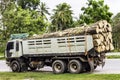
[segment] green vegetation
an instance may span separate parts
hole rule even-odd
[[[120,55],[110,55],[106,57],[108,58],[106,59],[120,59]]]
[[[87,4],[86,2],[87,6],[88,7],[82,7],[82,9],[81,9],[83,12],[83,14],[81,14],[78,21],[79,21],[79,24],[84,23],[88,24],[96,22],[100,20],[108,20],[106,21],[111,22],[112,13],[110,12],[109,11],[109,7],[106,5],[104,5],[104,0],[88,0]]]
[[[112,24],[113,28],[113,40],[114,46],[116,51],[120,51],[120,31],[119,33],[120,29],[120,13],[117,14],[117,15],[113,17],[112,22],[113,20]]]
[[[0,53],[0,56],[4,56],[4,53]]]
[[[68,28],[73,27],[73,23],[72,10],[70,10],[71,8],[71,6],[66,3],[63,3],[58,5],[57,4],[56,9],[52,10],[54,11],[54,13],[51,17],[53,28],[52,30],[56,31],[61,30],[67,29]],[[55,28],[55,29],[54,30],[54,28]]]
[[[0,53],[0,60],[5,60],[4,53]]]
[[[0,57],[0,60],[5,60],[5,57]]]
[[[13,73],[7,72],[9,73],[3,72],[1,73],[0,74],[0,80],[120,80],[119,78],[120,74],[87,74],[89,73],[81,74],[68,74],[70,73],[62,74],[57,74],[57,75],[52,73],[44,72],[32,72],[18,73]]]

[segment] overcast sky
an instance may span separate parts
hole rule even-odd
[[[46,3],[46,4],[50,9],[49,10],[52,14],[52,9],[56,8],[56,4],[57,5],[61,3],[65,2],[71,5],[72,9],[71,7],[72,11],[73,9],[74,17],[78,17],[81,12],[82,14],[81,10],[81,7],[85,6],[87,1],[88,0],[41,0],[41,1]],[[103,0],[105,1],[105,5],[106,4],[110,7],[110,11],[115,14],[113,15],[116,15],[119,11],[120,13],[120,0]]]

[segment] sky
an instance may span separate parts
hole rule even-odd
[[[45,2],[47,6],[47,7],[51,8],[49,9],[50,13],[52,13],[52,9],[56,8],[56,4],[57,5],[61,3],[65,2],[71,5],[72,8],[70,9],[73,10],[74,15],[72,16],[77,17],[78,17],[81,12],[82,14],[81,9],[83,6],[87,6],[86,5],[87,0],[41,0],[41,2]],[[105,1],[105,5],[106,3],[110,8],[110,10],[108,10],[114,14],[113,16],[117,14],[119,11],[120,13],[120,0],[103,0]]]

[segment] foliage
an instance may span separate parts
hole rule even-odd
[[[50,8],[47,7],[45,3],[41,2],[40,4],[40,8],[37,10],[41,13],[40,14],[43,18],[44,19],[48,20],[46,14],[49,15],[51,14],[48,12],[48,9]]]
[[[0,56],[0,60],[5,60],[5,57],[3,55],[1,58]]]
[[[11,0],[7,1],[8,0],[4,0],[2,1],[1,2],[0,11],[1,9],[0,14],[2,15],[2,19],[1,20],[3,24],[2,25],[3,29],[0,30],[0,40],[1,40],[0,42],[1,46],[4,45],[3,48],[2,46],[3,50],[0,50],[0,52],[3,52],[6,41],[9,39],[10,35],[10,34],[23,33],[29,33],[30,35],[33,34],[37,34],[42,33],[46,30],[46,26],[48,26],[48,22],[45,17],[44,18],[42,14],[41,16],[40,13],[44,13],[44,15],[47,13],[47,10],[44,3],[44,6],[42,7],[45,11],[41,10],[43,11],[39,12],[35,10],[34,9],[36,9],[39,4],[36,3],[38,2],[34,2],[38,0],[18,0],[17,0],[19,4],[19,1],[21,1],[22,4],[22,1],[25,2],[26,6],[25,6],[21,4],[17,5],[15,0]],[[35,8],[33,9],[32,9],[33,6]],[[44,12],[46,11],[46,13]],[[4,44],[3,43],[4,40]],[[29,5],[30,4],[32,5]]]
[[[116,48],[119,52],[120,50],[120,13],[117,14],[117,15],[113,17],[112,21],[113,31],[113,39],[115,50]]]
[[[109,59],[120,59],[120,55],[110,55],[106,57]]]
[[[36,10],[37,9],[40,2],[40,0],[16,0],[17,4],[23,8],[21,9],[25,9]]]
[[[29,34],[34,33],[39,33],[39,31],[43,31],[43,30],[46,25],[44,21],[44,19],[43,21],[40,15],[37,15],[39,14],[35,11],[30,11],[29,9],[25,10],[20,7],[15,8],[14,6],[14,8],[17,10],[12,9],[6,10],[5,11],[2,16],[3,23],[3,27],[4,25],[7,29],[3,31],[7,32],[7,36],[5,36],[6,39],[9,35],[10,37],[10,34],[17,33],[31,33]]]
[[[39,13],[42,17],[41,18],[48,20],[46,16],[46,14],[49,15],[51,14],[48,12],[48,8],[49,9],[44,2],[40,2],[40,0],[16,0],[17,3],[20,7],[21,5],[22,10],[23,9],[35,10],[39,12]]]
[[[81,74],[68,74],[70,73],[56,75],[48,72],[28,72],[20,73],[6,72],[2,72],[0,73],[1,77],[0,75],[0,80],[119,80],[119,78],[120,74],[87,74],[89,73]]]
[[[73,19],[72,14],[72,10],[70,10],[71,8],[71,6],[66,3],[63,3],[58,5],[57,4],[56,9],[53,10],[54,13],[51,17],[53,27],[52,25],[51,30],[56,30],[54,31],[63,30],[69,28],[73,26]]]
[[[87,4],[86,2],[87,6],[88,7],[82,7],[81,9],[83,12],[84,13],[80,15],[79,20],[78,19],[79,24],[83,24],[84,23],[88,24],[96,22],[100,20],[108,20],[106,21],[111,22],[111,18],[112,14],[113,13],[109,12],[109,7],[106,5],[104,5],[104,0],[88,0]]]
[[[113,26],[114,26],[120,22],[120,12],[118,13],[114,16],[112,20],[113,24]]]

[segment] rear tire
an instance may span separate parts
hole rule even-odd
[[[64,61],[60,60],[55,60],[52,65],[53,73],[58,74],[64,73],[66,70],[66,63]]]
[[[74,73],[77,74],[81,72],[82,72],[82,63],[78,60],[71,60],[68,65],[68,69],[70,73]]]

